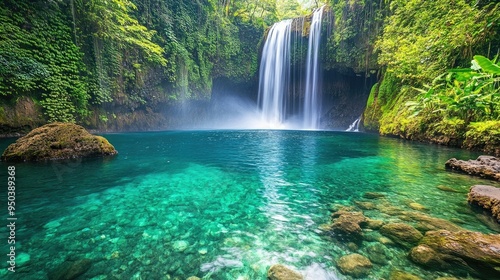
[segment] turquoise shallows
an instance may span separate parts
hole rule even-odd
[[[17,254],[23,254],[24,261],[8,279],[46,279],[48,273],[66,260],[91,259],[92,265],[81,279],[185,279],[192,275],[207,279],[265,279],[270,264],[281,263],[300,271],[311,279],[350,279],[338,270],[335,263],[341,256],[355,252],[366,256],[373,245],[385,252],[386,264],[374,263],[368,279],[387,279],[393,268],[417,274],[423,279],[434,279],[448,274],[421,268],[408,261],[407,251],[395,245],[379,243],[384,240],[376,230],[365,232],[365,240],[358,248],[321,231],[321,225],[330,222],[331,207],[354,206],[373,201],[362,197],[365,192],[377,192],[385,195],[384,201],[392,207],[415,212],[415,205],[427,208],[422,213],[454,222],[467,229],[489,233],[494,232],[471,211],[466,203],[466,194],[470,186],[477,183],[499,185],[493,182],[446,171],[443,162],[452,157],[475,158],[477,154],[450,148],[419,144],[367,134],[338,132],[250,130],[246,131],[188,131],[110,134],[105,135],[120,153],[115,158],[76,160],[67,162],[25,163],[16,164],[16,224]],[[365,216],[373,219],[400,222],[399,218],[375,209],[364,210]],[[0,179],[6,187],[7,163],[0,163],[2,170]],[[9,246],[4,237],[0,247],[4,260]],[[6,216],[6,191],[1,191],[1,197],[5,210],[2,215]],[[448,192],[438,189],[439,185],[450,187],[459,192]],[[0,277],[8,273],[4,261]],[[11,141],[3,139],[0,143],[2,149]],[[2,226],[0,234],[5,237],[8,229]]]

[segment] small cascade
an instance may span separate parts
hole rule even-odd
[[[259,84],[258,103],[261,110],[261,116],[266,125],[271,128],[281,128],[286,116],[286,95],[288,91],[290,72],[290,46],[291,26],[292,20],[284,20],[273,25],[269,31],[263,50],[259,73]]]
[[[351,132],[359,132],[359,125],[361,120],[361,116],[355,120],[349,127],[346,131]]]
[[[320,71],[319,62],[319,52],[321,36],[321,25],[324,6],[314,11],[309,34],[309,38],[307,56],[306,84],[304,104],[303,123],[303,129],[318,129],[321,113]]]

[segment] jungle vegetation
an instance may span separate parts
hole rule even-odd
[[[223,78],[239,83],[255,83],[260,45],[268,27],[279,20],[310,15],[313,7],[328,5],[325,31],[327,35],[321,55],[324,68],[378,76],[378,83],[372,88],[363,120],[367,129],[411,139],[428,140],[457,146],[475,146],[500,141],[499,76],[497,72],[500,43],[500,1],[473,0],[327,0],[323,1],[289,0],[181,0],[177,1],[149,0],[4,0],[0,6],[0,125],[5,126],[22,125],[56,121],[78,122],[89,127],[98,127],[121,117],[131,122],[154,115],[162,104],[177,104],[184,100],[209,99],[214,79]],[[40,108],[41,114],[23,118],[16,113],[21,102],[26,107]]]

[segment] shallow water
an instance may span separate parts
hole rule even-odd
[[[478,154],[450,148],[414,143],[367,134],[357,133],[310,131],[178,131],[164,132],[111,134],[105,135],[120,153],[112,159],[94,159],[49,163],[15,163],[17,188],[16,237],[18,264],[14,274],[8,272],[4,260],[0,276],[8,274],[9,279],[47,279],[47,275],[66,260],[91,259],[92,266],[80,279],[185,279],[191,275],[206,279],[265,279],[267,270],[273,263],[281,263],[300,271],[310,279],[350,279],[339,271],[335,264],[339,257],[355,252],[365,254],[368,247],[378,242],[377,232],[365,232],[373,237],[357,249],[320,231],[321,225],[330,222],[331,209],[368,201],[362,197],[365,192],[376,192],[384,194],[388,203],[405,211],[414,211],[409,205],[416,202],[426,208],[425,214],[452,221],[467,229],[491,234],[495,231],[479,219],[466,203],[466,192],[470,186],[478,183],[499,185],[493,182],[446,171],[443,162],[452,157],[475,158]],[[387,278],[392,270],[403,270],[427,279],[449,275],[443,272],[428,271],[413,264],[406,257],[407,252],[394,245],[384,244],[388,253],[387,264],[375,264],[367,279]],[[368,218],[397,221],[397,217],[373,209],[364,211]],[[7,164],[1,163],[2,172],[0,182],[6,182]],[[440,185],[452,187],[459,192],[444,192],[436,187]],[[8,253],[7,241],[0,243],[0,252]],[[13,139],[0,140],[0,149],[6,147]],[[2,205],[6,205],[6,191],[1,193]],[[6,237],[8,228],[2,227],[0,234]]]

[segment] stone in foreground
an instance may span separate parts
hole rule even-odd
[[[500,159],[492,156],[480,156],[475,160],[470,160],[466,161],[453,158],[449,160],[445,163],[445,168],[450,169],[465,173],[470,175],[479,176],[487,179],[491,179],[495,180],[500,181]]]
[[[391,223],[385,225],[381,227],[380,232],[384,235],[389,238],[396,243],[401,245],[407,248],[411,248],[413,246],[417,244],[422,237],[421,233],[413,227],[407,224],[403,223]]]
[[[470,189],[468,196],[468,200],[469,204],[478,206],[490,212],[495,219],[500,223],[500,189],[492,186],[484,185],[473,185]]]
[[[303,280],[304,278],[301,274],[283,265],[279,264],[275,264],[270,267],[267,274],[267,278],[271,280]]]
[[[357,278],[363,277],[367,275],[372,268],[372,264],[369,259],[359,254],[354,253],[354,254],[347,255],[342,257],[337,261],[337,265],[343,274],[347,274]]]
[[[51,123],[35,129],[9,146],[4,152],[1,158],[2,161],[18,162],[23,161],[40,161],[102,156],[113,155],[118,154],[115,149],[104,137],[92,135],[82,127],[78,125],[70,123]]]
[[[422,239],[417,247],[414,247],[410,253],[410,258],[418,264],[436,269],[447,269],[455,273],[459,273],[463,275],[472,274],[481,278],[488,279],[498,279],[500,268],[500,235],[494,234],[485,234],[478,232],[465,231],[453,232],[442,230],[436,231],[428,231]]]

